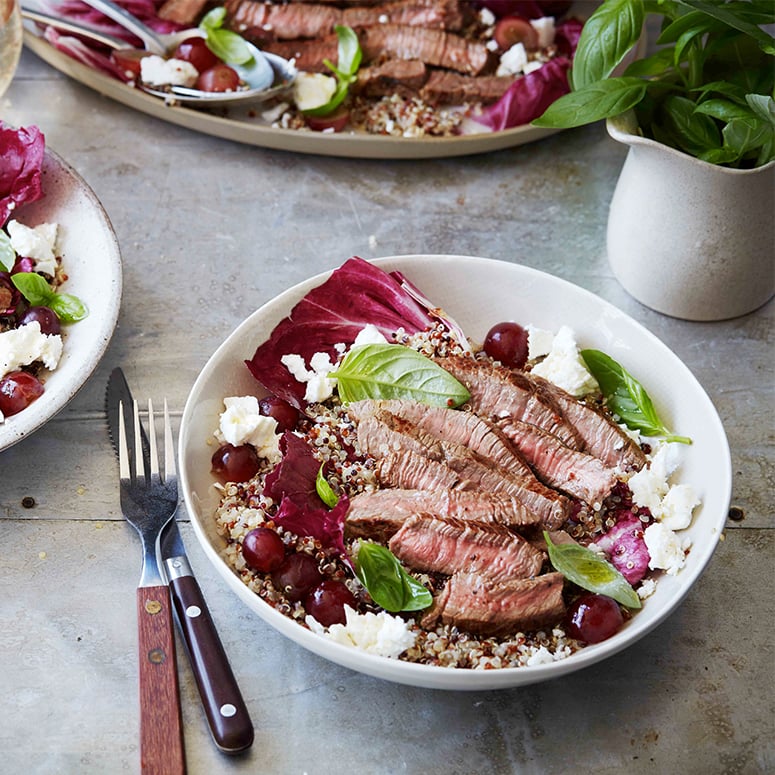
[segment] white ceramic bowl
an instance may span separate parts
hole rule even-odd
[[[45,373],[45,390],[42,396],[21,412],[7,418],[0,425],[0,450],[7,448],[39,428],[67,404],[87,380],[99,362],[109,342],[116,324],[120,306],[122,282],[121,263],[118,242],[107,215],[94,193],[74,169],[52,151],[47,149],[42,170],[43,198],[18,208],[12,217],[31,227],[45,221],[59,224],[58,242],[68,280],[61,286],[61,291],[76,295],[88,306],[89,314],[84,320],[63,327],[64,339],[63,353],[56,371]]]
[[[724,525],[731,497],[731,464],[727,440],[720,420],[706,393],[678,357],[638,323],[602,299],[570,283],[526,267],[482,258],[425,255],[384,258],[375,262],[387,270],[398,269],[461,324],[470,337],[481,341],[492,324],[511,319],[556,331],[563,323],[575,329],[580,346],[600,349],[608,353],[644,383],[663,421],[675,432],[693,437],[694,444],[686,449],[680,480],[694,485],[702,500],[690,528],[681,535],[689,535],[694,545],[680,574],[661,578],[654,594],[617,635],[600,644],[589,646],[566,659],[546,665],[479,671],[418,665],[365,654],[316,635],[275,611],[242,583],[220,555],[225,542],[216,532],[213,516],[216,500],[209,468],[213,447],[207,445],[217,425],[224,395],[264,394],[243,363],[308,289],[324,281],[326,273],[291,288],[255,312],[234,331],[209,360],[192,389],[183,414],[179,452],[182,488],[187,506],[204,551],[226,583],[261,618],[295,642],[336,663],[378,677],[415,686],[460,690],[478,690],[512,687],[550,679],[586,667],[625,648],[657,626],[678,606],[710,560]]]

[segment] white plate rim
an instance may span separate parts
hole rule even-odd
[[[719,541],[726,521],[732,490],[731,457],[725,431],[711,400],[689,369],[665,344],[638,322],[602,298],[570,282],[524,265],[480,257],[433,254],[412,254],[374,259],[373,263],[388,269],[400,268],[412,281],[411,268],[419,263],[458,265],[462,262],[471,269],[496,266],[524,281],[550,285],[599,310],[601,314],[626,325],[653,348],[660,361],[667,358],[682,377],[682,392],[690,388],[693,401],[700,403],[709,436],[714,440],[718,470],[714,472],[714,487],[719,496],[714,503],[704,503],[701,509],[709,512],[703,544],[693,546],[689,565],[679,573],[680,592],[647,621],[640,613],[617,635],[605,642],[587,647],[568,658],[549,664],[481,671],[419,665],[370,655],[336,644],[305,629],[265,604],[236,576],[213,546],[198,510],[197,496],[192,494],[186,462],[192,416],[196,408],[196,396],[222,354],[229,349],[230,343],[249,332],[270,309],[277,316],[280,306],[288,312],[293,303],[311,288],[325,280],[332,270],[320,273],[286,290],[248,316],[225,340],[206,363],[193,385],[184,409],[179,440],[181,487],[195,533],[207,557],[237,596],[265,621],[285,636],[317,655],[343,666],[377,677],[404,684],[435,689],[473,691],[509,688],[535,683],[575,672],[616,654],[651,632],[675,611],[707,567]]]
[[[48,208],[46,197],[47,178],[62,176],[69,186],[82,201],[82,207],[88,210],[99,232],[101,248],[100,257],[100,269],[103,281],[100,285],[100,294],[89,297],[78,294],[90,309],[87,319],[68,326],[62,355],[58,369],[46,375],[44,393],[30,407],[0,423],[0,452],[19,442],[41,427],[68,404],[88,380],[101,360],[110,342],[118,320],[122,293],[122,263],[118,241],[107,212],[92,189],[75,169],[52,149],[46,147],[42,175],[43,196],[40,200],[21,206],[16,212],[22,216],[28,212],[45,213]],[[63,263],[69,278],[61,287],[61,292],[77,292],[72,283],[77,283],[86,257],[74,254],[67,248],[68,238],[60,236],[60,244],[64,238]],[[73,338],[86,343],[81,349],[68,346]]]

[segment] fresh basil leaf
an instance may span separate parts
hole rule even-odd
[[[333,508],[337,505],[339,498],[326,479],[324,473],[324,465],[321,464],[316,477],[315,485],[317,494],[320,498],[329,508]]]
[[[672,67],[673,63],[673,56],[672,49],[668,48],[664,48],[655,52],[651,55],[642,59],[638,59],[628,65],[623,74],[624,77],[646,77],[659,76]]]
[[[57,315],[62,323],[70,323],[77,322],[87,317],[89,313],[87,307],[79,298],[74,295],[65,293],[56,293],[50,300],[48,305]]]
[[[549,558],[553,567],[570,581],[588,591],[610,597],[628,608],[639,609],[642,605],[637,593],[616,568],[598,554],[576,543],[562,544],[554,544],[548,532],[544,531],[543,535],[547,544]]]
[[[647,89],[647,81],[637,78],[621,77],[612,78],[591,84],[562,96],[548,107],[542,116],[532,122],[535,126],[558,128],[571,128],[620,114],[633,107],[643,99]]]
[[[694,89],[693,92],[697,94],[699,100],[705,99],[708,94],[718,94],[732,101],[742,104],[746,101],[746,90],[738,84],[734,84],[728,81],[712,81]]]
[[[333,73],[337,80],[337,87],[331,99],[323,105],[303,111],[304,115],[315,117],[324,117],[334,112],[344,101],[347,96],[350,85],[357,79],[356,75],[362,60],[362,53],[357,35],[350,27],[337,25],[335,29],[338,39],[338,61],[336,66],[327,59],[323,62]]]
[[[10,236],[0,228],[0,271],[11,271],[16,260],[16,253],[11,244]]]
[[[46,280],[39,274],[32,272],[18,272],[10,276],[11,280],[15,286],[22,294],[31,306],[51,306],[51,302],[56,295]]]
[[[745,97],[746,102],[749,106],[763,121],[768,122],[775,130],[775,101],[772,96],[768,96],[757,94],[746,94]]]
[[[396,557],[384,546],[371,542],[365,542],[360,545],[356,561],[356,569],[358,577],[374,601],[385,610],[391,612],[423,610],[432,604],[432,595],[426,587],[406,572]]]
[[[586,349],[580,353],[588,369],[598,383],[611,411],[615,412],[628,428],[639,431],[647,436],[664,436],[666,441],[690,444],[692,439],[671,434],[660,421],[652,402],[644,387],[610,356],[598,350]]]
[[[581,89],[609,77],[640,38],[644,20],[643,0],[606,0],[588,19],[584,25],[574,57],[569,77],[574,90]]]
[[[368,344],[353,347],[336,369],[328,375],[336,379],[340,398],[345,403],[366,399],[384,399],[407,398],[435,406],[454,408],[470,400],[470,393],[458,380],[427,357],[408,347],[398,344]]]
[[[738,119],[747,119],[752,118],[753,114],[752,110],[746,106],[732,101],[720,98],[711,98],[699,103],[694,107],[695,112],[707,115],[726,123]]]
[[[238,33],[225,29],[208,30],[206,41],[207,46],[218,58],[227,63],[239,65],[247,65],[253,60],[253,56],[246,42]]]
[[[757,24],[747,20],[738,12],[726,7],[728,3],[713,3],[702,0],[675,0],[679,4],[700,11],[708,16],[721,22],[727,26],[742,32],[756,41],[762,51],[770,55],[775,55],[775,41],[772,36],[760,28]]]
[[[693,155],[721,146],[722,142],[718,127],[711,117],[695,112],[696,104],[692,100],[676,95],[671,95],[664,99],[662,106],[666,127],[671,130],[682,149]]]
[[[215,29],[219,29],[222,27],[226,17],[226,7],[216,7],[209,11],[200,21],[199,27],[206,31]]]

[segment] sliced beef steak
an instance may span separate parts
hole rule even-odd
[[[318,40],[304,40],[282,41],[266,40],[265,33],[261,28],[249,27],[243,29],[239,27],[232,27],[238,31],[248,40],[258,45],[261,50],[278,55],[286,59],[293,59],[299,71],[324,73],[330,76],[331,70],[323,63],[326,59],[334,63],[338,62],[338,38],[334,35]]]
[[[357,419],[372,414],[387,412],[413,424],[417,429],[438,439],[466,446],[483,457],[512,474],[533,479],[533,473],[527,464],[517,453],[509,440],[496,425],[482,419],[472,412],[430,406],[417,401],[395,400],[357,402],[349,407],[349,413]]]
[[[618,481],[614,469],[606,467],[598,458],[566,447],[557,437],[533,425],[507,417],[498,421],[499,427],[533,469],[539,478],[547,484],[580,499],[590,505],[601,504]]]
[[[474,484],[464,479],[444,463],[431,460],[423,455],[411,451],[399,453],[391,452],[378,460],[376,469],[377,479],[383,486],[405,489],[429,490],[433,491],[447,489],[464,490],[471,490],[476,489]]]
[[[240,30],[255,27],[270,31],[277,39],[287,40],[320,38],[334,33],[334,27],[342,22],[343,13],[340,9],[326,5],[303,4],[299,3],[275,4],[253,0],[226,0],[225,5],[230,20],[229,24],[233,29]]]
[[[190,27],[195,25],[201,15],[203,10],[207,4],[208,0],[166,0],[159,9],[158,14],[160,18]]]
[[[460,36],[442,30],[428,29],[420,27],[387,24],[359,29],[359,36],[365,60],[371,62],[381,58],[419,60],[429,65],[445,68],[472,75],[478,75],[492,69],[495,64],[495,58],[482,42],[467,40]]]
[[[351,499],[345,522],[345,530],[348,536],[373,538],[377,540],[386,541],[402,526],[407,519],[419,513],[427,513],[433,516],[507,525],[516,527],[542,524],[539,515],[527,509],[522,502],[511,496],[475,491],[442,490],[438,491],[391,489],[384,489],[358,494]]]
[[[610,417],[601,410],[579,400],[548,382],[541,380],[547,390],[551,392],[567,421],[573,425],[583,442],[582,449],[600,460],[607,466],[620,468],[624,471],[639,471],[646,463],[645,453]]]
[[[549,573],[533,578],[505,581],[496,581],[476,573],[457,573],[451,577],[422,620],[423,627],[431,627],[437,622],[452,625],[469,632],[486,636],[504,636],[552,625],[560,621],[564,614],[565,608],[562,596],[564,579],[560,573]]]
[[[537,425],[548,432],[558,436],[565,445],[578,450],[581,446],[581,439],[573,427],[564,417],[552,394],[543,383],[531,378],[525,373],[464,356],[452,356],[438,359],[438,364],[451,373],[467,388],[471,395],[469,403],[474,412],[481,416],[494,418],[509,417]]]
[[[438,440],[407,422],[387,412],[377,412],[376,414],[367,416],[358,422],[357,429],[358,443],[362,451],[378,460],[391,453],[413,452],[419,455],[424,455],[432,460],[442,461],[446,458],[442,445]]]
[[[497,76],[493,75],[471,76],[446,70],[433,70],[419,92],[421,98],[426,102],[432,105],[453,104],[460,104],[468,102],[479,102],[483,104],[488,104],[499,100],[514,82],[514,76]]]
[[[396,94],[406,97],[410,97],[416,95],[428,78],[428,72],[424,63],[417,60],[389,60],[383,64],[359,69],[357,79],[351,87],[351,93],[367,97],[381,97]]]
[[[539,573],[545,556],[523,538],[503,526],[455,519],[442,519],[427,515],[418,515],[408,519],[389,541],[389,548],[396,556],[410,567],[418,570],[437,572],[449,575],[462,571],[473,571],[493,579],[510,579],[531,577]]]

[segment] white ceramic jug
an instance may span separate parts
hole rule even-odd
[[[747,171],[712,165],[640,135],[632,110],[606,122],[610,136],[630,147],[610,205],[607,235],[608,258],[614,274],[628,292],[644,305],[670,316],[697,321],[723,320],[751,312],[769,300],[775,292],[775,162]]]

